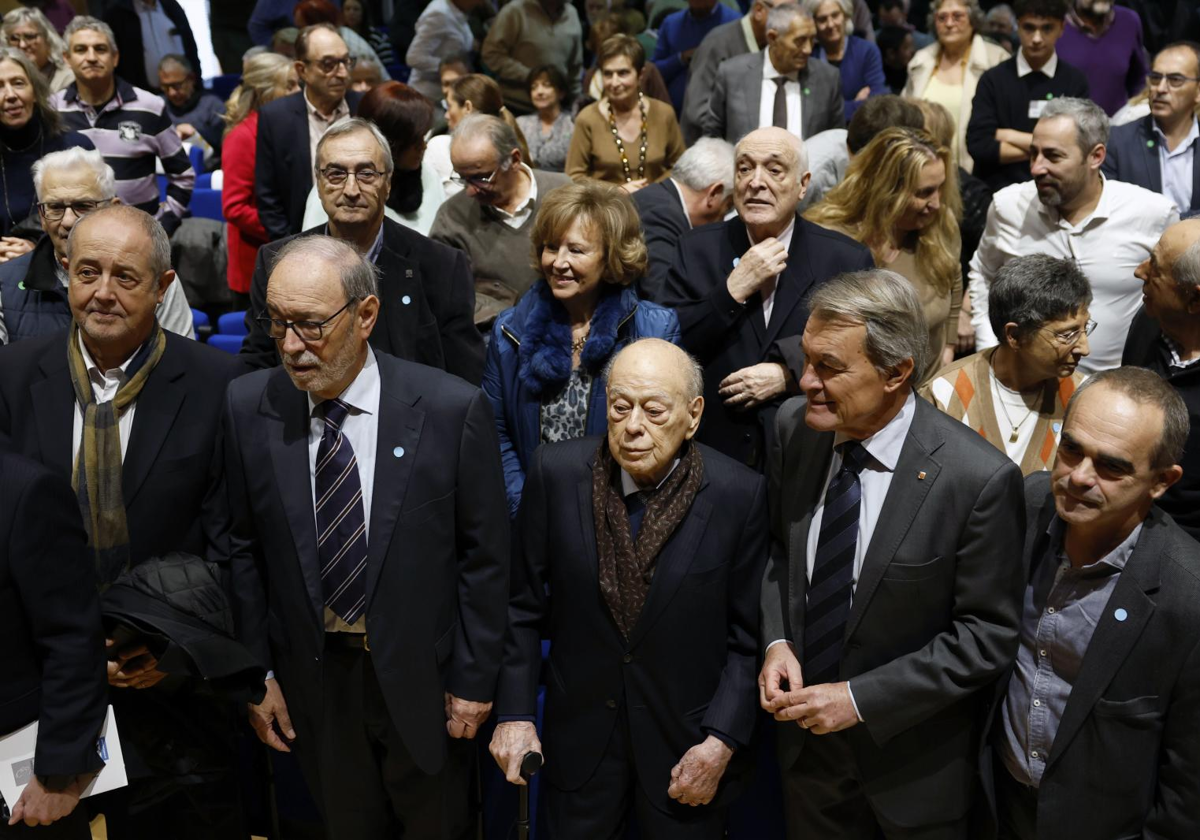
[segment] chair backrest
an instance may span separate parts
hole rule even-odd
[[[245,320],[246,311],[237,311],[224,314],[218,318],[217,333],[221,335],[236,336],[245,336],[247,332]]]
[[[210,336],[207,343],[211,346],[228,353],[233,354],[238,354],[241,348],[243,341],[243,336],[226,335],[217,333]]]
[[[222,195],[221,191],[199,187],[193,190],[190,205],[192,215],[199,218],[206,218],[220,222],[224,221],[222,206]]]

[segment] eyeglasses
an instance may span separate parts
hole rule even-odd
[[[94,211],[97,207],[106,202],[99,200],[83,200],[72,202],[41,202],[36,205],[45,219],[52,221],[57,221],[63,218],[67,209],[71,210],[78,219]]]
[[[1057,342],[1064,346],[1074,346],[1084,334],[1090,336],[1097,326],[1097,322],[1093,320],[1089,319],[1084,327],[1062,332],[1050,332],[1046,327],[1040,328],[1043,331],[1050,333]]]
[[[455,171],[450,176],[450,180],[454,183],[460,186],[465,187],[469,185],[479,189],[490,187],[495,176],[503,168],[498,166],[493,172],[486,176],[470,175],[465,176]]]
[[[14,33],[7,35],[7,42],[13,46],[21,46],[35,43],[43,38],[41,34],[37,32],[31,33]]]
[[[1171,89],[1176,89],[1181,88],[1186,82],[1200,82],[1200,78],[1188,77],[1181,74],[1172,74],[1166,75],[1156,72],[1150,72],[1146,77],[1148,85],[1152,88],[1157,88],[1164,79],[1167,81],[1168,85]]]
[[[262,329],[274,340],[281,341],[286,337],[287,330],[291,329],[302,341],[310,343],[320,341],[323,337],[324,328],[328,325],[350,306],[358,301],[358,298],[351,298],[345,305],[321,322],[307,320],[291,322],[281,319],[271,318],[264,313],[255,319]]]
[[[348,178],[353,178],[360,187],[371,187],[381,178],[382,173],[372,168],[364,168],[354,171],[349,171],[341,167],[333,166],[327,166],[317,171],[330,185],[339,186],[345,184]]]
[[[943,24],[952,23],[964,23],[968,18],[968,14],[963,11],[949,11],[945,12],[940,12],[935,15],[935,22]]]
[[[329,57],[324,58],[318,61],[314,60],[306,60],[305,64],[314,64],[326,75],[334,73],[339,65],[344,65],[348,71],[352,71],[356,66],[358,59],[354,56],[346,56],[341,58]]]

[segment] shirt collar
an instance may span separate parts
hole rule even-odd
[[[795,226],[795,216],[793,216],[787,227],[775,238],[784,246],[785,250],[790,251],[791,241],[793,237]],[[757,244],[747,228],[747,235],[752,246]]]
[[[885,426],[872,435],[859,442],[873,459],[889,471],[894,471],[915,414],[915,394],[910,392],[900,410]],[[835,436],[835,446],[852,439],[839,431]]]
[[[1164,331],[1159,334],[1170,355],[1170,367],[1181,369],[1191,367],[1200,362],[1200,358],[1187,361],[1183,361],[1181,352],[1182,347]]]
[[[1173,157],[1186,153],[1197,140],[1200,139],[1200,122],[1194,117],[1188,134],[1176,149],[1172,151],[1167,149],[1167,139],[1165,135],[1161,130],[1156,121],[1152,120],[1153,131],[1158,138],[1159,145],[1166,153],[1168,157]]]
[[[747,48],[749,53],[756,53],[760,51],[753,29],[751,21],[751,14],[748,13],[741,18],[741,27]]]
[[[689,229],[694,227],[691,221],[687,206],[684,197],[683,192],[678,183],[672,178],[666,181],[674,191],[683,210],[684,217],[687,222]]]
[[[325,117],[312,103],[307,96],[307,89],[305,89],[302,97],[306,107],[307,112],[310,118],[314,118],[322,122],[330,124],[344,116],[349,116],[349,108],[344,96],[330,117]]]
[[[373,393],[377,394],[381,387],[380,375],[373,349],[368,345],[367,356],[362,369],[351,383],[337,398],[346,404],[353,414],[372,413],[372,407],[377,405],[379,401],[370,399]],[[312,393],[306,393],[310,417],[324,401],[314,401]]]
[[[622,496],[628,497],[642,491],[633,478],[622,467],[620,470],[622,490]],[[671,467],[663,478],[655,487],[656,491],[670,477],[679,464],[681,459],[677,457],[672,463]]]
[[[1035,200],[1039,213],[1049,220],[1054,227],[1064,227],[1074,229],[1081,229],[1094,221],[1103,221],[1109,218],[1113,210],[1111,203],[1110,191],[1105,188],[1107,180],[1103,173],[1099,173],[1102,186],[1101,196],[1094,211],[1077,225],[1073,226],[1066,222],[1057,208],[1047,206],[1035,194]]]
[[[529,191],[524,201],[511,212],[502,209],[502,208],[492,205],[486,205],[489,209],[500,215],[511,218],[520,214],[536,204],[538,196],[536,179],[533,170],[523,162],[518,165],[526,174],[529,179]]]
[[[383,246],[383,236],[386,217],[380,222],[380,226],[375,239],[370,247],[363,257],[372,263],[376,263]],[[328,236],[333,236],[328,222],[324,225],[323,235]]]
[[[1022,49],[1018,49],[1016,59],[1017,78],[1021,78],[1033,72],[1040,72],[1050,78],[1055,78],[1058,62],[1057,54],[1055,51],[1039,71],[1034,71],[1027,61],[1025,57]]]
[[[773,80],[784,75],[789,81],[798,81],[798,74],[782,74],[775,68],[770,55],[769,48],[764,51],[764,69],[763,76],[764,80]]]
[[[117,368],[101,371],[86,347],[81,332],[76,337],[89,378],[98,385],[103,385],[105,380],[111,380],[122,378],[129,365],[137,354],[137,350]]]
[[[1104,564],[1119,572],[1124,569],[1137,543],[1144,525],[1144,521],[1139,523],[1129,535],[1116,547],[1106,555],[1093,563],[1080,567],[1079,571],[1089,570],[1094,571],[1100,564]],[[1065,557],[1063,542],[1065,537],[1066,523],[1056,514],[1051,520],[1046,532],[1050,539],[1050,549],[1053,555]]]

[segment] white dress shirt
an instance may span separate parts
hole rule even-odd
[[[1023,50],[1018,50],[1016,61],[1016,67],[1018,78],[1022,78],[1027,75],[1033,72],[1040,72],[1050,78],[1055,77],[1059,62],[1056,51],[1039,70],[1035,71],[1025,58]]]
[[[1154,129],[1157,140],[1163,190],[1163,194],[1175,202],[1177,208],[1182,212],[1188,211],[1191,207],[1193,188],[1194,158],[1193,148],[1196,143],[1200,143],[1200,124],[1194,117],[1189,134],[1174,150],[1168,150],[1166,138],[1155,122]]]
[[[310,162],[315,168],[317,161],[317,148],[320,138],[326,130],[337,123],[350,117],[350,113],[348,105],[344,97],[339,103],[331,116],[326,117],[316,108],[308,98],[306,90],[303,97],[308,117]]]
[[[368,345],[366,362],[358,375],[338,398],[350,407],[340,429],[352,447],[356,459],[366,523],[366,535],[369,545],[373,489],[377,449],[381,384],[379,369],[372,349]],[[324,414],[310,393],[308,399],[310,426],[308,441],[309,474],[312,499],[316,499],[315,476],[317,454],[325,428]],[[329,609],[325,608],[324,619],[326,631],[365,632],[365,615],[350,626]],[[316,529],[315,506],[314,502],[314,534]]]
[[[977,351],[993,347],[998,342],[988,322],[987,291],[1000,268],[1013,257],[1038,254],[1074,260],[1089,281],[1094,296],[1089,312],[1098,325],[1089,339],[1090,354],[1080,361],[1080,370],[1089,374],[1119,366],[1128,328],[1142,301],[1142,283],[1133,272],[1149,255],[1165,229],[1179,220],[1179,213],[1171,199],[1132,184],[1103,179],[1101,199],[1093,213],[1076,225],[1069,224],[1056,209],[1045,205],[1039,200],[1034,180],[1003,188],[995,194],[981,242],[970,264],[969,287]]]
[[[679,183],[672,179],[668,179],[668,183],[674,190],[682,208],[684,217],[690,230],[694,227],[690,218],[690,214]]]
[[[769,50],[766,49],[763,64],[763,77],[760,104],[759,127],[773,127],[775,94],[777,86],[774,80],[782,75],[773,65]],[[802,137],[802,127],[801,114],[802,102],[800,84],[795,74],[790,74],[784,87],[787,106],[787,130],[798,137]]]
[[[780,275],[776,275],[758,289],[762,299],[762,308],[765,324],[769,326],[773,308],[774,300]],[[786,229],[776,238],[783,246],[785,250],[790,252],[790,246],[794,231],[795,221],[794,216]],[[757,244],[747,230],[752,246]]]
[[[101,371],[84,344],[80,335],[77,339],[97,403],[107,402],[113,399],[125,377],[125,372],[136,352],[117,368]],[[136,399],[128,405],[118,418],[118,427],[122,464],[126,454],[137,402]],[[72,441],[72,465],[77,459],[83,435],[83,413],[76,399],[74,405]]]

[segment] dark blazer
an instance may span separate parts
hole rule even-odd
[[[1159,140],[1154,131],[1153,116],[1149,115],[1140,120],[1111,128],[1106,157],[1101,169],[1106,177],[1135,184],[1158,193],[1163,193],[1162,175],[1158,146]],[[1178,209],[1183,217],[1200,211],[1200,142],[1192,146],[1193,164],[1193,177],[1191,207]]]
[[[151,91],[159,91],[158,77],[147,78],[145,66],[145,51],[140,20],[134,6],[134,0],[105,0],[94,14],[110,26],[113,30],[120,57],[117,74],[134,86]],[[199,77],[201,67],[196,42],[183,8],[176,0],[159,0],[162,9],[177,30],[183,44],[184,53]]]
[[[101,764],[95,741],[105,717],[107,688],[103,637],[93,558],[87,548],[79,507],[69,484],[36,462],[0,447],[0,632],[4,641],[5,677],[0,682],[0,736],[39,720],[35,764],[40,775],[75,775],[100,769]]]
[[[741,305],[733,300],[725,284],[735,262],[751,247],[744,222],[737,218],[695,229],[683,235],[668,275],[662,304],[677,310],[683,335],[683,346],[704,364],[706,409],[697,439],[736,459],[761,469],[765,456],[764,444],[772,415],[784,397],[756,410],[740,411],[725,407],[717,386],[730,373],[764,361],[784,361],[777,342],[800,336],[809,317],[805,299],[814,286],[842,272],[873,268],[870,250],[849,238],[797,217],[786,268],[778,281],[770,325],[763,322],[760,295],[754,295]]]
[[[310,158],[309,129],[305,94],[302,90],[267,104],[260,109],[256,147],[255,189],[259,217],[270,241],[300,233],[308,194],[313,186],[313,162]],[[345,97],[351,116],[355,115],[363,94],[347,90]]]
[[[1115,587],[1091,640],[1064,711],[1038,792],[1037,838],[1179,838],[1200,836],[1200,739],[1196,738],[1200,717],[1200,545],[1180,529],[1169,516],[1154,507]],[[1047,472],[1025,479],[1029,526],[1024,545],[1024,562],[1031,565],[1045,561],[1047,530],[1056,512]],[[991,762],[987,755],[981,765],[990,780]],[[1116,619],[1118,609],[1125,610],[1125,620]]]
[[[717,69],[707,112],[701,120],[703,135],[723,138],[734,144],[750,132],[761,127],[759,120],[763,80],[763,62],[767,60],[767,50],[735,56],[722,63]],[[801,136],[806,139],[824,130],[845,127],[845,111],[840,74],[834,67],[813,56],[799,76],[801,95]]]
[[[460,251],[434,241],[385,217],[383,247],[375,263],[380,272],[380,317],[369,341],[377,351],[445,370],[477,385],[481,381],[484,363],[484,342],[474,323],[474,282],[468,258]],[[293,236],[260,247],[249,292],[251,304],[246,316],[247,335],[241,350],[245,363],[256,370],[281,364],[277,345],[255,320],[266,310],[266,297],[270,264],[280,250]],[[324,234],[325,225],[305,231],[302,235]]]
[[[671,769],[686,751],[717,731],[743,747],[751,743],[757,712],[755,625],[761,576],[767,550],[766,487],[762,477],[703,445],[704,479],[685,518],[659,554],[646,604],[628,642],[622,637],[600,592],[595,548],[592,486],[594,459],[603,437],[589,437],[541,447],[534,456],[521,507],[505,663],[496,707],[497,715],[531,716],[536,710],[543,634],[550,638],[543,734],[547,779],[556,787],[572,791],[587,782],[605,753],[621,704],[627,708],[636,765],[645,794],[658,809],[672,810],[667,793]],[[754,750],[738,749],[716,801],[727,805]]]
[[[649,254],[649,265],[645,274],[638,282],[638,294],[642,299],[658,302],[662,301],[667,275],[675,256],[680,238],[691,229],[691,224],[683,206],[680,191],[672,179],[668,178],[636,191],[632,196],[639,214],[643,233]]]
[[[490,405],[480,390],[438,370],[376,353],[382,385],[368,555],[366,626],[375,671],[392,719],[415,763],[426,773],[438,773],[448,754],[443,691],[473,701],[491,701],[502,654],[509,575],[509,529],[499,451]],[[295,388],[282,368],[252,372],[231,385],[223,414],[231,521],[229,548],[240,638],[265,667],[275,671],[300,737],[315,745],[319,736],[322,704],[323,606],[308,455],[309,412],[307,394]]]
[[[1025,568],[1019,557],[1025,522],[1021,472],[1013,463],[974,432],[917,397],[914,416],[857,582],[842,651],[840,678],[848,681],[864,722],[845,732],[871,810],[898,826],[917,826],[952,821],[967,814],[976,792],[981,726],[995,699],[997,681],[1016,657]],[[826,483],[835,434],[815,432],[805,424],[803,397],[786,402],[777,417],[779,443],[769,473],[774,543],[762,590],[762,644],[785,638],[802,651],[807,589],[807,541],[812,514]],[[799,761],[810,734],[794,724],[777,726],[779,758],[785,770]]]

